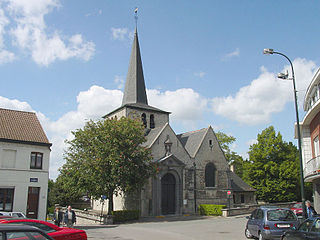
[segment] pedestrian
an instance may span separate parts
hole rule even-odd
[[[76,223],[76,215],[74,211],[75,210],[72,210],[71,206],[68,206],[67,211],[65,213],[64,217],[64,221],[67,226],[68,227],[72,228],[74,223]]]
[[[312,208],[311,203],[308,199],[305,203],[306,207],[306,212],[307,218],[311,218],[315,216],[317,213],[313,207]]]
[[[63,219],[63,214],[60,207],[58,206],[56,206],[54,213],[53,219],[56,226],[57,225],[59,228],[60,226],[60,225]]]

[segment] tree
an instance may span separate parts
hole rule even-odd
[[[269,202],[291,201],[300,199],[300,194],[299,187],[300,183],[299,178],[299,171],[300,169],[299,164],[298,151],[297,147],[290,142],[288,143],[283,140],[280,132],[276,133],[274,127],[270,126],[257,135],[257,143],[250,146],[249,153],[249,161],[244,172],[244,180],[257,190],[257,199],[262,199]]]
[[[49,179],[48,186],[48,208],[52,208],[55,204],[59,204],[61,206],[66,206],[72,204],[70,203],[78,202],[81,197],[86,194],[85,192],[81,192],[76,188],[69,188],[68,184],[67,183],[71,180],[64,175],[65,174],[61,174],[57,177],[56,181]]]
[[[245,162],[242,157],[235,152],[230,149],[230,145],[232,145],[236,140],[236,138],[230,135],[228,135],[220,131],[218,131],[217,133],[216,131],[216,136],[222,149],[229,164],[230,164],[234,165],[235,171],[236,174],[240,177],[242,177],[243,173],[243,168],[245,164]]]
[[[95,199],[100,199],[102,195],[106,195],[109,201],[108,210],[109,215],[113,210],[113,196],[123,192],[128,193],[133,192],[140,189],[148,178],[154,174],[156,168],[151,162],[152,157],[149,149],[141,146],[146,140],[144,136],[144,129],[139,121],[126,118],[121,118],[120,120],[110,119],[95,121],[90,121],[86,123],[83,129],[79,129],[73,132],[74,139],[66,142],[70,145],[65,153],[66,162],[63,166],[60,171],[65,180],[64,185],[72,192],[86,192]]]

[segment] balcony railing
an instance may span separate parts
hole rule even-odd
[[[306,162],[306,164],[304,170],[304,178],[311,177],[309,176],[320,174],[320,156],[318,156]]]

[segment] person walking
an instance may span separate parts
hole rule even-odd
[[[307,218],[311,218],[315,216],[317,213],[313,207],[312,208],[311,203],[308,199],[305,203],[306,207],[306,212]]]
[[[64,221],[67,226],[67,227],[72,228],[74,223],[76,223],[76,215],[74,211],[75,210],[72,210],[71,206],[68,206],[67,211],[65,213],[64,217]]]
[[[60,225],[63,219],[63,213],[61,212],[61,208],[58,206],[56,206],[53,218],[55,225],[58,225],[56,226],[60,227]]]

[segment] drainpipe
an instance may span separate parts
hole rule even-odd
[[[195,213],[197,213],[197,197],[196,186],[197,188],[196,183],[196,164],[194,161],[193,165],[194,169],[194,205]]]

